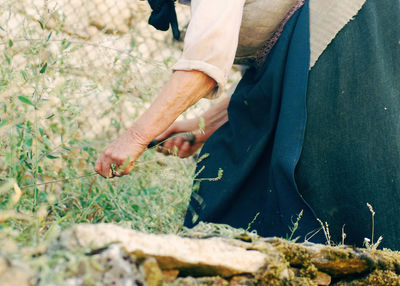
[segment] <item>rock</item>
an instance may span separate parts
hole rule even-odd
[[[213,276],[218,275],[225,277],[246,273],[254,273],[263,265],[267,256],[259,251],[250,250],[240,247],[231,245],[221,238],[196,239],[183,238],[175,235],[161,235],[147,234],[128,229],[123,228],[119,226],[110,224],[100,224],[94,225],[82,224],[77,225],[62,233],[60,240],[61,246],[70,249],[77,247],[90,247],[94,249],[103,247],[112,243],[117,243],[122,246],[128,253],[133,253],[137,258],[151,256],[155,257],[162,270],[177,269],[184,275],[188,273],[195,275]]]
[[[31,285],[30,281],[33,276],[33,272],[24,265],[20,264],[15,264],[6,258],[0,257],[0,286],[27,286]]]
[[[319,286],[323,286],[330,285],[331,283],[331,276],[323,272],[317,271],[313,276],[313,277],[310,282],[314,283]],[[291,269],[296,277],[302,277],[304,274],[304,272],[301,272],[300,269],[296,268],[291,268]]]
[[[117,269],[125,269],[129,277],[141,277],[143,283],[150,286],[167,285],[222,285],[227,286],[278,285],[321,286],[334,285],[341,286],[350,285],[357,286],[372,285],[376,286],[391,285],[400,285],[400,252],[361,249],[344,246],[337,247],[308,243],[295,243],[277,238],[264,238],[257,236],[248,237],[243,241],[243,230],[231,230],[224,227],[215,232],[210,228],[210,235],[195,232],[196,238],[190,238],[191,233],[185,233],[186,237],[180,237],[176,235],[163,235],[147,234],[109,224],[88,225],[82,224],[65,231],[61,235],[55,247],[63,247],[71,250],[82,247],[89,248],[101,265],[119,265]],[[0,273],[7,264],[0,261]],[[213,236],[223,234],[223,238]],[[103,277],[108,277],[107,271]]]
[[[359,249],[356,250],[352,248],[344,246],[340,247],[334,247],[316,244],[294,244],[277,238],[273,244],[283,253],[284,253],[291,266],[311,265],[320,271],[328,274],[334,277],[340,277],[350,275],[362,274],[373,270],[377,264],[377,260],[371,256],[370,251]]]
[[[130,286],[139,285],[145,285],[146,283],[144,272],[136,265],[136,258],[128,255],[121,248],[119,245],[113,244],[106,248],[93,253],[91,253],[90,261],[94,261],[96,263],[84,263],[79,271],[75,273],[75,275],[66,279],[66,284],[69,286],[87,286],[87,281],[82,278],[87,277],[88,271],[88,267],[90,267],[90,275],[93,284],[109,286],[118,285]]]
[[[246,276],[234,276],[230,281],[229,286],[255,286],[256,284],[255,280]]]
[[[129,32],[129,27],[131,23],[133,11],[130,6],[128,1],[118,1],[118,5],[116,5],[117,2],[110,0],[92,0],[92,4],[93,8],[89,14],[89,23],[99,29],[104,31],[108,33],[118,33],[123,34]]]
[[[312,263],[320,270],[330,274],[334,277],[341,277],[349,275],[361,274],[366,272],[371,269],[369,263],[366,261],[358,258],[338,260],[336,261],[331,261],[325,258],[313,258]]]
[[[331,276],[323,272],[318,271],[317,274],[317,276],[312,281],[318,285],[323,286],[327,286],[331,284]]]
[[[360,279],[350,281],[342,280],[332,285],[337,286],[390,286],[399,286],[400,284],[400,276],[395,273],[391,271],[386,270],[384,271],[380,270],[376,270],[366,276]]]
[[[0,257],[0,278],[1,276],[1,275],[7,271],[10,266],[11,266],[9,261],[7,259]]]
[[[228,286],[229,284],[226,280],[220,277],[208,277],[198,278],[188,277],[186,278],[179,278],[173,282],[166,285],[171,286]]]
[[[143,283],[145,280],[143,273],[137,268],[134,261],[122,250],[120,246],[116,245],[110,245],[107,249],[94,256],[94,259],[98,261],[100,265],[104,266],[105,270],[106,270],[102,277],[101,281],[102,285],[135,285],[139,282]]]
[[[163,274],[160,269],[157,262],[154,257],[150,257],[145,259],[145,260],[141,265],[141,267],[145,276],[145,280],[148,286],[161,286],[163,283]]]
[[[178,270],[164,270],[163,272],[162,270],[163,277],[163,281],[166,282],[171,282],[177,279],[179,272]]]

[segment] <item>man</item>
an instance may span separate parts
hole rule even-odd
[[[306,239],[318,226],[316,218],[329,222],[334,242],[340,240],[342,226],[346,225],[347,243],[361,245],[364,237],[370,236],[371,219],[365,203],[370,203],[376,211],[375,222],[375,235],[384,235],[383,246],[398,249],[400,245],[399,210],[397,203],[400,198],[400,132],[398,115],[400,111],[400,48],[399,1],[358,0],[329,2],[312,0],[287,2],[282,15],[271,38],[264,40],[263,52],[257,52],[246,59],[252,67],[247,71],[228,104],[227,99],[204,115],[206,122],[206,134],[196,142],[203,141],[212,134],[201,152],[211,154],[198,168],[205,166],[202,177],[215,177],[220,167],[224,172],[222,179],[216,182],[202,181],[197,197],[202,197],[201,203],[193,196],[184,225],[191,226],[200,220],[230,224],[236,227],[244,227],[255,218],[253,226],[262,236],[284,236],[296,215],[303,211],[299,234]],[[248,10],[251,3],[277,4],[281,1],[222,1],[192,1],[193,17],[186,36],[184,52],[170,80],[152,105],[127,132],[105,149],[96,164],[96,171],[106,177],[111,175],[110,166],[115,163],[118,168],[129,156],[131,163],[120,175],[128,174],[133,168],[135,161],[154,137],[166,138],[171,132],[192,131],[197,122],[178,122],[165,131],[182,112],[201,98],[215,94],[215,89],[224,84],[224,77],[234,58],[240,51],[241,43],[251,32],[242,33],[248,19],[256,19],[255,23],[264,23],[270,14],[263,9]],[[176,138],[165,143],[165,147],[178,146],[180,156],[190,155],[196,147]],[[336,30],[332,42],[319,40],[332,30]],[[321,242],[321,232],[312,238]],[[316,25],[318,16],[325,25]],[[323,46],[319,54],[314,51]]]

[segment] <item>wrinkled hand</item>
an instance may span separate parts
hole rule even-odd
[[[116,176],[121,176],[126,175],[130,173],[134,167],[135,162],[138,157],[146,150],[147,144],[139,135],[129,130],[105,148],[104,149],[96,162],[95,167],[95,171],[105,178]]]
[[[185,158],[190,156],[194,154],[204,143],[207,139],[203,132],[199,131],[199,119],[189,119],[191,120],[178,121],[174,122],[167,130],[157,137],[157,140],[161,141],[164,140],[175,133],[188,132],[193,132],[196,139],[194,144],[192,145],[188,142],[184,140],[184,138],[178,135],[170,138],[165,141],[162,145],[157,148],[157,151],[162,153],[166,155],[176,155],[181,158]]]

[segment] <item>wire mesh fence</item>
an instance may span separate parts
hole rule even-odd
[[[34,204],[40,200],[40,192],[56,185],[59,190],[65,187],[66,178],[85,178],[93,172],[93,164],[101,147],[129,126],[148,105],[169,77],[173,65],[181,53],[183,42],[173,40],[171,32],[161,32],[146,24],[151,11],[147,1],[128,0],[0,0],[0,184],[11,178],[23,186],[34,186]],[[190,19],[190,7],[177,4],[177,12],[180,28],[183,32]],[[194,112],[198,114],[211,103],[205,99],[198,107],[194,107]],[[86,180],[86,188],[91,188],[90,180]],[[42,183],[53,181],[59,183],[48,185]],[[233,80],[238,79],[238,73],[233,73]],[[0,208],[3,199],[0,189]]]
[[[114,0],[0,0],[0,191],[0,211],[8,199],[3,187],[10,179],[16,181],[23,190],[26,185],[27,196],[31,196],[33,208],[54,191],[58,198],[61,191],[69,188],[72,192],[92,188],[93,165],[102,147],[131,124],[148,105],[169,77],[172,65],[180,54],[183,44],[173,40],[171,33],[159,32],[146,23],[151,11],[146,1]],[[188,23],[190,15],[189,7],[178,5],[177,9],[181,30]],[[163,170],[166,177],[171,175],[168,169]],[[119,186],[127,184],[121,179]]]
[[[0,32],[2,59],[2,72],[1,91],[4,97],[24,96],[34,100],[40,98],[41,109],[48,113],[59,106],[59,94],[61,89],[72,105],[78,108],[75,119],[80,125],[80,130],[87,136],[95,136],[108,131],[110,124],[118,129],[126,126],[118,126],[122,123],[129,124],[139,110],[137,100],[147,100],[154,95],[168,76],[171,65],[179,55],[182,43],[173,41],[170,34],[157,31],[146,23],[150,12],[146,1],[77,0],[70,1],[22,0],[2,1],[0,13]],[[187,8],[178,6],[180,21],[183,25],[189,21],[189,12]],[[42,76],[37,79],[35,72]],[[45,73],[41,69],[46,65]]]

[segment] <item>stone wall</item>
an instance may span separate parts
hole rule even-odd
[[[45,254],[50,256],[60,250],[76,253],[77,249],[83,249],[87,258],[91,260],[91,270],[77,271],[65,278],[65,284],[72,286],[88,285],[83,276],[90,272],[93,285],[229,285],[233,286],[246,285],[375,285],[400,285],[400,253],[396,252],[355,248],[348,246],[334,247],[309,243],[295,243],[277,238],[263,238],[241,230],[231,229],[230,234],[218,237],[205,233],[197,234],[192,237],[184,237],[170,234],[166,235],[147,234],[109,224],[100,224],[94,225],[82,224],[73,227],[63,232],[54,242]],[[0,265],[0,280],[4,286],[15,285],[13,281],[5,281],[5,276],[19,271],[24,274],[18,285],[28,285],[28,281],[38,281],[32,271],[22,271],[23,266],[14,265],[9,261],[2,259]]]

